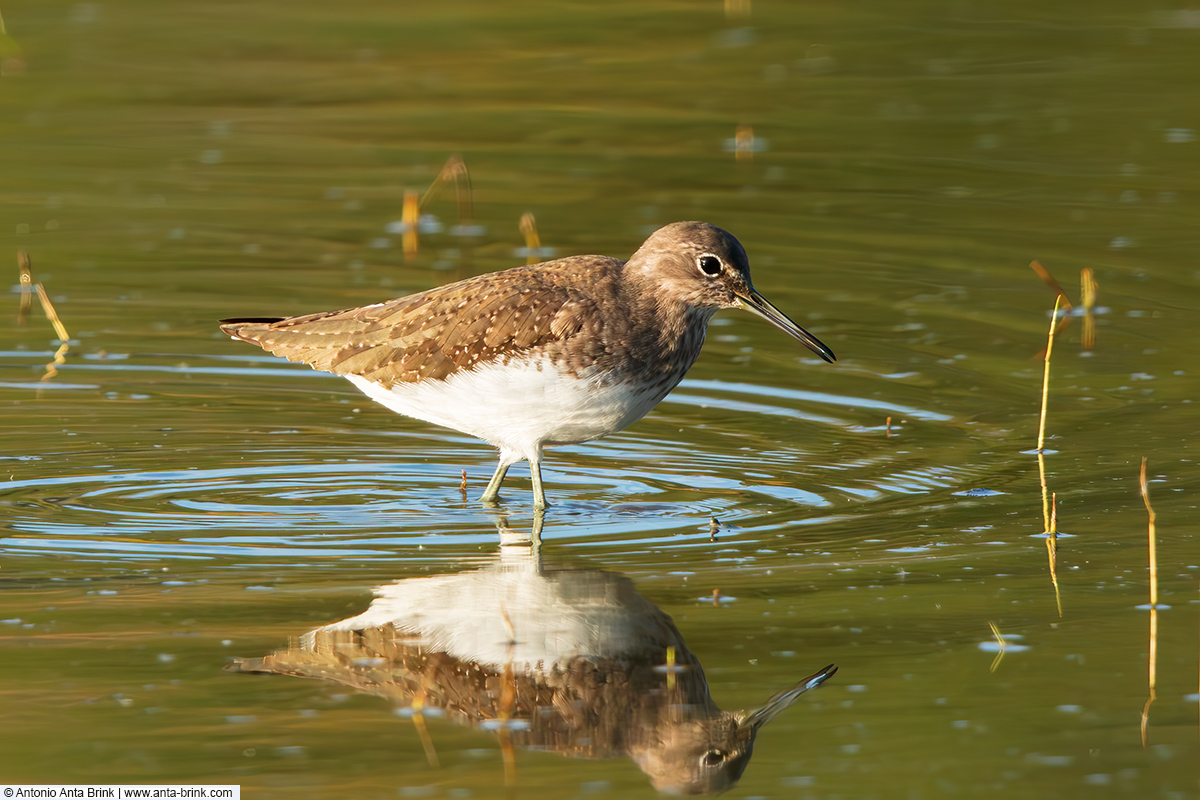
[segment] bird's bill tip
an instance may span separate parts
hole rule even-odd
[[[837,361],[833,351],[816,337],[794,322],[756,291],[751,289],[746,295],[737,297],[743,308],[766,320],[776,327],[799,341],[827,362],[832,363]]]
[[[772,719],[792,705],[801,695],[814,688],[818,687],[837,672],[837,666],[830,665],[802,679],[795,686],[780,692],[773,696],[761,707],[746,714],[741,723],[741,727],[756,731]]]

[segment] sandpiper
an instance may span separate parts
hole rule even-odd
[[[510,543],[499,557],[481,569],[451,574],[405,578],[375,589],[375,599],[364,613],[314,629],[266,658],[237,659],[226,668],[236,672],[284,674],[325,680],[391,700],[398,710],[410,712],[432,764],[437,754],[422,714],[437,711],[455,721],[498,733],[505,763],[516,765],[512,744],[576,758],[632,758],[657,789],[674,794],[712,794],[732,788],[748,765],[760,730],[804,694],[835,675],[833,664],[772,695],[760,708],[744,711],[722,711],[714,701],[699,658],[691,652],[671,618],[639,593],[628,576],[594,570],[544,570],[537,554]]]
[[[828,363],[836,360],[831,350],[772,305],[753,288],[746,251],[733,235],[713,225],[695,221],[673,223],[655,231],[628,260],[584,254],[483,275],[423,292],[359,308],[287,318],[244,318],[221,320],[221,329],[233,338],[258,345],[268,352],[343,376],[371,398],[396,412],[467,433],[490,443],[499,449],[499,464],[480,500],[494,504],[509,466],[524,459],[530,464],[535,510],[547,506],[539,465],[546,446],[582,443],[620,431],[646,415],[680,382],[699,354],[710,318],[720,309],[740,307],[757,314],[804,344]]]

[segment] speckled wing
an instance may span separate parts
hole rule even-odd
[[[614,274],[623,262],[598,256],[571,258],[570,270],[555,262],[486,274],[424,292],[360,308],[280,319],[268,318],[222,320],[221,329],[234,338],[259,345],[268,352],[339,375],[358,375],[387,387],[406,382],[441,379],[484,362],[510,359],[540,348],[554,357],[565,357],[566,347],[555,346],[586,331],[588,340],[602,342],[602,316],[595,313],[595,293],[615,291]],[[601,354],[571,348],[571,369],[582,367]]]

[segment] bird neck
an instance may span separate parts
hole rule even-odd
[[[675,362],[682,358],[689,367],[700,350],[708,323],[714,314],[716,309],[695,306],[669,284],[665,284],[651,273],[627,266],[623,289],[632,327],[630,341],[655,353],[661,357]]]

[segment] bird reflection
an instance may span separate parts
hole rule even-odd
[[[261,659],[237,660],[230,670],[325,679],[392,700],[398,709],[410,709],[432,765],[436,765],[436,753],[422,713],[436,708],[454,720],[498,733],[510,785],[515,777],[514,745],[585,758],[630,757],[659,790],[684,794],[718,793],[731,787],[745,771],[759,730],[800,696],[832,676],[837,668],[828,666],[771,697],[761,708],[745,712],[722,712],[713,701],[699,661],[686,646],[671,618],[639,594],[626,576],[599,570],[543,570],[537,547],[512,543],[512,534],[502,527],[502,549],[496,561],[481,569],[453,574],[405,579],[375,589],[376,597],[364,614],[312,630],[288,648]]]

